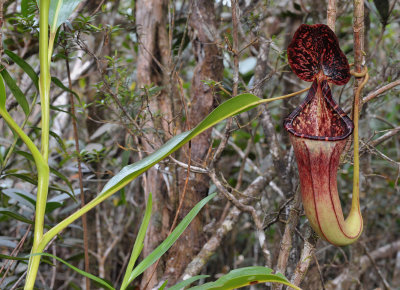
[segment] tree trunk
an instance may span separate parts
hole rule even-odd
[[[140,46],[139,45],[137,68],[137,82],[139,87],[153,84],[157,86],[163,86],[167,78],[163,70],[168,62],[170,52],[168,44],[167,21],[167,0],[139,0],[136,4],[136,21]],[[157,169],[157,167],[152,167],[143,177],[143,186],[147,200],[149,193],[153,195],[153,206],[152,215],[145,239],[143,251],[144,257],[148,255],[166,238],[169,227],[170,220],[168,206],[168,192],[162,175]],[[157,131],[163,132],[167,135],[161,136],[155,133],[146,134],[146,137],[141,139],[146,154],[150,153],[162,145],[163,140],[168,139],[169,125],[166,120],[172,120],[173,113],[171,108],[171,102],[165,89],[163,89],[155,96],[148,96],[148,104],[150,119],[146,121],[145,127]],[[141,289],[144,289],[147,284],[147,289],[153,288],[158,282],[162,270],[159,266],[156,272],[156,263],[144,273],[142,280]],[[158,112],[162,113],[162,118],[158,118]]]
[[[217,28],[215,16],[214,1],[201,0],[193,2],[193,13],[190,19],[190,27],[192,31],[192,44],[197,63],[192,81],[191,94],[191,105],[188,116],[190,129],[195,126],[207,115],[211,112],[214,106],[214,96],[212,88],[204,83],[205,80],[221,81],[223,74],[223,66],[222,55],[217,43]],[[168,257],[165,275],[168,279],[170,285],[175,284],[188,265],[200,250],[205,239],[203,232],[203,223],[200,213],[192,222],[180,238],[171,249]],[[183,218],[199,201],[207,195],[209,187],[209,179],[207,175],[190,173],[189,177],[186,169],[179,168],[178,173],[179,195],[179,199],[183,201],[182,207],[179,213],[179,220]],[[187,163],[189,160],[189,151],[192,165],[201,165],[207,163],[207,153],[211,145],[211,129],[191,141],[191,150],[185,147],[181,155],[181,159]],[[187,179],[187,185],[185,190],[185,183]]]

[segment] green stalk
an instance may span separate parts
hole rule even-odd
[[[18,135],[27,146],[28,148],[31,152],[35,162],[37,166],[40,166],[41,168],[48,167],[41,154],[34,143],[33,142],[18,125],[7,111],[0,109],[0,114],[6,122],[11,129]]]
[[[35,218],[34,239],[31,254],[39,253],[43,251],[44,247],[42,242],[44,225],[44,221],[49,183],[49,169],[48,165],[49,147],[50,101],[50,70],[49,53],[51,56],[51,51],[49,51],[48,26],[48,19],[50,0],[41,0],[39,9],[40,13],[40,27],[39,50],[40,66],[39,89],[41,104],[41,162],[36,162],[38,173],[38,182],[36,208]],[[29,260],[28,271],[26,279],[25,289],[29,290],[34,288],[36,278],[40,262],[41,256],[31,256]]]
[[[2,166],[2,170],[6,167],[8,162],[12,155],[17,143],[19,139],[19,137],[17,136],[15,136],[14,140],[8,151],[8,152],[5,158],[4,159]],[[37,95],[35,95],[33,99],[32,104],[29,111],[29,115],[26,116],[23,122],[19,128],[21,128],[21,130],[23,130],[31,114],[36,103]],[[0,114],[3,114],[3,112],[0,112]],[[11,127],[10,123],[9,126]],[[31,140],[30,138],[27,139]],[[33,147],[36,148],[36,147],[37,146]]]
[[[33,142],[17,124],[6,110],[0,110],[0,114],[10,127],[23,141],[31,152],[37,167],[38,175],[38,196],[36,204],[35,229],[34,230],[34,243],[32,249],[32,253],[42,252],[37,249],[43,236],[44,217],[46,202],[40,204],[39,193],[45,193],[45,197],[46,199],[49,181],[49,168],[47,163]],[[40,261],[40,256],[32,256],[29,261],[28,270],[26,281],[25,289],[33,289]]]
[[[40,69],[39,88],[41,103],[41,114],[42,112],[41,121],[41,152],[43,157],[46,162],[48,161],[49,149],[49,142],[50,100],[50,83],[51,79],[50,74],[50,67],[49,56],[51,53],[49,50],[48,27],[48,19],[50,0],[40,0],[40,30],[39,47]],[[50,46],[53,47],[52,43]],[[54,41],[54,38],[51,39]]]

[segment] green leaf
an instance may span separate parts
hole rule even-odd
[[[150,254],[133,270],[129,277],[128,284],[129,284],[137,277],[141,274],[161,257],[175,242],[195,217],[208,201],[210,201],[217,194],[215,193],[208,196],[199,202],[185,217],[168,237]]]
[[[166,282],[165,280],[163,284],[162,284],[158,290],[164,290],[168,282],[168,280],[166,280]]]
[[[148,199],[145,212],[144,217],[137,236],[134,245],[130,259],[127,267],[125,273],[121,287],[121,290],[124,290],[129,285],[128,280],[131,273],[134,265],[141,252],[143,248],[143,244],[145,237],[145,236],[150,220],[152,208],[152,195],[150,192]]]
[[[0,253],[0,258],[2,259],[13,260],[22,261],[26,261],[30,258],[18,256],[17,257],[1,254]]]
[[[196,281],[204,278],[208,278],[210,276],[208,275],[199,275],[187,279],[167,289],[170,290],[178,290],[183,289],[191,284]]]
[[[290,283],[281,273],[273,274],[273,270],[265,267],[257,266],[247,267],[233,270],[227,274],[221,277],[214,282],[210,282],[202,285],[190,288],[192,290],[201,290],[218,289],[222,290],[235,289],[246,286],[261,283],[265,283],[270,282],[283,284],[291,287],[294,289],[300,290],[300,288]]]
[[[39,89],[38,85],[39,79],[38,75],[36,73],[32,67],[23,59],[21,58],[16,54],[9,50],[5,50],[4,53],[8,55],[16,64],[22,68],[24,72],[28,75],[33,82],[36,88]]]
[[[35,256],[39,255],[42,256],[46,256],[51,257],[61,262],[70,268],[82,275],[94,281],[95,281],[103,286],[108,289],[115,290],[109,283],[102,279],[95,276],[76,267],[72,265],[60,258],[51,254],[47,253],[36,253],[29,256]]]
[[[62,83],[58,78],[53,76],[52,78],[51,76],[51,79],[52,83],[59,87],[61,89],[65,91],[73,94],[77,99],[80,104],[80,99],[78,94],[72,90],[71,90]]]
[[[62,138],[57,134],[53,131],[50,130],[49,132],[50,136],[52,136],[57,142],[60,146],[62,150],[66,153],[66,146]]]
[[[29,4],[29,0],[21,0],[21,14],[25,17],[29,16],[28,15]]]
[[[0,110],[5,111],[6,111],[6,91],[3,78],[0,73]]]
[[[77,6],[80,2],[80,0],[51,0],[49,10],[49,22],[51,33],[55,33],[59,26],[65,22],[71,15]]]
[[[10,75],[4,66],[0,66],[0,73],[11,92],[14,96],[26,115],[30,114],[29,113],[29,104],[25,96],[18,86],[15,81]]]
[[[28,218],[10,209],[4,208],[0,208],[0,214],[2,214],[10,217],[16,220],[26,223],[30,224],[34,224],[34,222]]]

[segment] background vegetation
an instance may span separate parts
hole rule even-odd
[[[303,213],[298,192],[298,179],[293,152],[282,124],[283,120],[299,103],[303,96],[262,106],[220,124],[201,136],[87,214],[86,220],[77,222],[51,243],[47,251],[116,285],[121,282],[150,192],[153,196],[153,213],[145,240],[144,255],[150,253],[199,200],[214,192],[220,193],[205,208],[166,255],[137,281],[135,287],[152,289],[167,280],[173,285],[187,275],[208,274],[214,279],[235,268],[254,265],[267,266],[283,273],[294,283],[306,289],[364,289],[400,287],[400,138],[400,89],[400,6],[397,0],[386,1],[365,1],[364,6],[364,41],[365,64],[369,68],[370,80],[364,90],[364,104],[361,115],[361,204],[365,226],[359,242],[347,247],[335,247],[319,239],[313,234]],[[337,1],[335,12],[323,1],[158,1],[106,1],[82,1],[70,20],[58,31],[51,70],[54,79],[52,85],[51,141],[49,162],[52,169],[51,186],[47,205],[46,224],[53,225],[96,196],[108,180],[125,165],[139,160],[179,133],[194,127],[218,104],[240,93],[247,92],[266,98],[282,95],[310,86],[290,72],[285,50],[300,23],[327,23],[327,11],[336,15],[336,33],[349,62],[354,62],[353,39],[353,4],[348,1]],[[26,148],[0,120],[0,254],[21,257],[29,253],[32,243],[32,222],[34,214],[36,169]],[[37,2],[29,0],[2,1],[2,77],[8,72],[19,88],[9,92],[6,107],[33,140],[40,140],[40,108],[33,104],[29,117],[25,116],[17,100],[22,93],[34,104],[38,104],[36,85],[14,61],[11,52],[28,62],[39,74]],[[37,283],[41,289],[85,289],[85,280],[71,269],[50,259],[55,265],[42,262]],[[0,259],[0,289],[16,287],[26,271],[26,261]],[[339,173],[339,185],[344,212],[348,212],[352,189],[352,151],[348,150]],[[333,95],[350,112],[353,93],[352,81],[344,87],[333,87]],[[80,144],[77,155],[75,141]],[[85,250],[89,260],[85,265]]]

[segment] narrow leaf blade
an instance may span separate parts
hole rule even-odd
[[[29,77],[33,82],[36,88],[38,89],[38,86],[39,78],[35,71],[34,70],[25,60],[21,58],[16,54],[9,50],[5,50],[4,53],[8,56],[19,66],[23,69],[23,70]]]
[[[9,260],[24,261],[28,261],[29,259],[30,258],[18,256],[17,257],[1,254],[0,253],[0,258],[3,259]]]
[[[5,82],[12,93],[23,110],[26,116],[27,115],[29,114],[29,104],[25,96],[18,86],[15,81],[8,72],[5,68],[6,67],[2,66],[0,74],[1,74]]]
[[[73,94],[77,99],[80,104],[80,99],[78,94],[72,90],[71,90],[63,84],[61,80],[60,80],[56,77],[52,76],[51,79],[52,83],[59,87],[61,89],[65,91]]]
[[[6,111],[6,91],[3,78],[0,73],[0,110]]]
[[[125,273],[121,287],[121,290],[124,290],[129,285],[128,280],[131,273],[134,265],[141,252],[143,248],[143,244],[145,237],[145,236],[150,220],[152,208],[152,195],[150,192],[148,199],[145,211],[144,217],[137,236],[135,241],[130,260],[126,269]]]
[[[215,197],[216,193],[208,196],[199,202],[185,217],[168,237],[150,254],[133,270],[128,280],[128,284],[132,282],[132,281],[160,258],[175,242],[199,212],[204,206],[207,203],[214,197]]]
[[[17,212],[7,208],[0,208],[0,214],[11,217],[12,218],[19,221],[30,224],[34,224],[33,221],[18,213]]]

